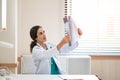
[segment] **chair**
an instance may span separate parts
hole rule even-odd
[[[36,68],[33,61],[32,56],[33,55],[22,55],[21,60],[21,74],[35,74]]]

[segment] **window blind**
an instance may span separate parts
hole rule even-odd
[[[77,26],[81,28],[83,33],[79,41],[79,47],[75,49],[72,53],[82,54],[101,55],[120,55],[120,4],[119,6],[120,2],[119,0],[66,0],[64,1],[69,1],[66,3],[72,6],[68,6],[72,9],[66,10],[68,11],[71,10],[71,15],[73,18]],[[70,4],[68,2],[70,1]]]
[[[72,0],[64,0],[64,16],[71,16],[72,14]]]

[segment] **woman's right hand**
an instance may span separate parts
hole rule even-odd
[[[69,42],[70,42],[70,35],[68,34],[66,34],[62,41],[63,45]]]
[[[61,47],[67,43],[70,42],[70,36],[71,35],[67,34],[65,36],[57,46],[57,48],[59,51]]]

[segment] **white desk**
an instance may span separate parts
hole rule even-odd
[[[94,75],[60,75],[57,77],[59,77],[63,80],[100,80]]]
[[[5,80],[100,80],[94,75],[10,75],[12,76],[8,76],[4,77],[8,79],[2,79]]]

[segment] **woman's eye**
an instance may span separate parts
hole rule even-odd
[[[40,36],[41,35],[44,33],[40,32]]]
[[[41,32],[39,34],[41,35],[45,33],[45,31]]]

